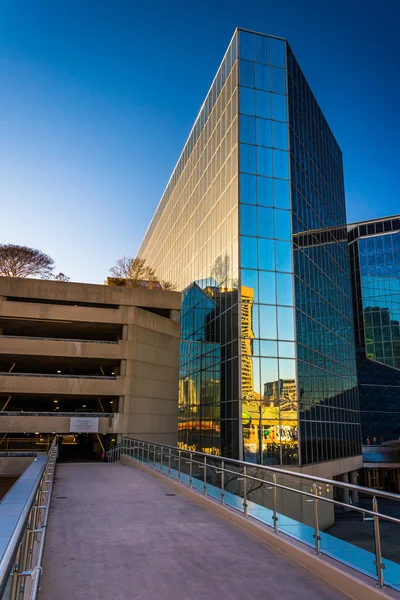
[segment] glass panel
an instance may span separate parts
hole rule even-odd
[[[293,305],[293,281],[292,274],[277,273],[277,303],[281,305]]]
[[[240,85],[248,87],[254,87],[255,79],[255,63],[245,60],[240,60]]]
[[[280,208],[285,208],[290,209],[290,194],[289,181],[282,180],[278,179],[274,179],[274,203],[275,207]]]
[[[272,86],[271,88],[273,92],[284,94],[286,93],[286,70],[274,67],[272,67]]]
[[[288,128],[287,124],[282,122],[274,121],[273,124],[273,147],[278,148],[285,150],[289,149],[288,148]]]
[[[256,115],[260,117],[267,118],[271,118],[271,95],[269,92],[265,92],[260,90],[256,90]]]
[[[280,210],[275,210],[275,237],[279,239],[286,240],[291,240],[291,215],[290,211]]]
[[[254,89],[244,88],[246,87],[240,87],[240,112],[244,114],[255,115],[255,93]]]
[[[254,63],[256,64],[256,88],[266,91],[270,91],[271,88],[270,83],[270,67],[266,65],[258,63]]]
[[[272,106],[272,118],[278,120],[283,121],[287,121],[287,97],[279,94],[271,94]]]
[[[256,173],[256,147],[254,146],[244,144],[240,144],[240,171],[250,173]]]
[[[248,237],[241,236],[241,266],[247,268],[257,268],[257,239]]]
[[[276,341],[266,340],[260,340],[260,354],[261,356],[272,357],[276,357],[277,355],[277,343]]]
[[[276,338],[276,307],[267,305],[260,305],[260,338],[270,339]]]
[[[240,141],[250,144],[256,144],[256,120],[254,117],[241,115],[240,118]]]
[[[265,176],[272,176],[272,150],[269,148],[257,147],[257,174]]]
[[[241,285],[249,288],[254,290],[254,301],[257,302],[258,300],[258,270],[249,270],[241,269]]]
[[[271,43],[272,49],[271,53],[272,57],[271,63],[277,66],[285,67],[285,41],[271,38]]]
[[[240,204],[240,232],[245,235],[256,236],[257,234],[257,228],[256,207],[249,204]]]
[[[257,126],[257,144],[261,146],[267,146],[272,147],[272,135],[271,122],[272,121],[260,118],[256,118]]]
[[[294,379],[295,377],[295,362],[294,360],[286,359],[280,359],[279,362],[279,377],[282,379]]]
[[[270,62],[270,58],[271,54],[270,49],[270,38],[266,36],[256,35],[256,61],[269,64]]]
[[[264,206],[273,206],[273,181],[271,178],[257,177],[257,204]]]
[[[256,190],[256,184],[257,180],[256,176],[244,174],[240,174],[240,198],[241,202],[244,202],[250,204],[256,204],[257,197]]]
[[[270,238],[274,238],[274,212],[273,208],[258,207],[258,236],[263,237]]]
[[[250,60],[254,60],[255,54],[254,34],[244,31],[240,31],[240,38],[239,42],[240,46],[240,57]]]
[[[285,358],[295,358],[295,344],[292,342],[285,342],[279,341],[279,356]]]
[[[288,157],[288,153],[280,150],[274,150],[274,177],[285,179],[287,179],[289,175]]]
[[[294,340],[294,318],[293,309],[285,307],[278,306],[278,338],[281,340]]]
[[[275,242],[276,260],[276,267],[277,271],[292,272],[292,251],[291,242],[277,241]]]
[[[274,270],[275,268],[274,245],[274,241],[260,238],[258,240],[259,262],[259,268],[265,270]]]
[[[267,304],[276,304],[275,278],[275,273],[266,271],[259,271],[259,302]]]

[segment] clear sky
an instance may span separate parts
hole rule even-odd
[[[111,0],[0,0],[0,243],[15,243],[37,247],[54,257],[57,267],[75,281],[101,283],[118,257],[135,254],[137,250],[236,26],[247,28],[287,38],[343,151],[349,221],[400,213],[399,184],[399,63],[400,40],[398,30],[400,7],[398,0],[211,0]]]

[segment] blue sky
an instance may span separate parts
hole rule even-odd
[[[54,258],[58,269],[68,274],[72,280],[101,283],[118,257],[135,254],[236,26],[253,29],[287,38],[343,151],[349,221],[400,213],[398,178],[398,111],[400,84],[398,61],[400,46],[397,25],[400,13],[397,0],[308,0],[188,1],[86,0],[0,0],[0,243],[18,243],[40,248]]]

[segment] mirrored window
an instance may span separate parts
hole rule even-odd
[[[256,118],[257,132],[257,144],[261,146],[265,146],[272,147],[272,134],[271,121],[261,118]]]
[[[257,229],[256,206],[248,204],[240,204],[240,232],[245,235],[253,236],[257,236]]]
[[[283,179],[287,179],[289,176],[288,153],[280,150],[274,150],[274,177]]]
[[[243,172],[252,174],[252,173],[256,174],[256,164],[257,166],[256,157],[256,147],[254,146],[244,144],[240,144],[240,170]]]
[[[276,209],[275,212],[275,237],[282,240],[291,240],[291,215],[290,211]]]
[[[271,88],[273,92],[284,94],[286,93],[286,70],[274,67],[272,67],[271,70],[272,80],[272,84]]]
[[[279,362],[279,377],[282,379],[295,379],[295,362],[294,360],[286,359],[280,359]]]
[[[292,308],[278,306],[278,339],[283,340],[294,340],[294,317]]]
[[[276,341],[268,340],[260,340],[260,355],[266,357],[276,357],[277,355],[277,343]]]
[[[271,94],[272,108],[272,115],[273,119],[283,121],[287,121],[287,97],[279,94]]]
[[[292,274],[281,273],[277,273],[276,279],[277,291],[277,303],[281,305],[286,305],[290,306],[293,305],[293,281]]]
[[[257,302],[258,300],[258,270],[251,270],[241,269],[241,285],[254,290],[254,301]]]
[[[250,144],[256,144],[256,120],[253,116],[240,115],[240,141]]]
[[[269,383],[277,381],[278,377],[278,360],[271,358],[261,358],[260,362],[261,372],[261,387],[263,388]]]
[[[282,122],[278,121],[273,121],[273,144],[274,148],[278,148],[280,149],[287,150],[288,148],[288,128],[287,123]]]
[[[264,63],[270,64],[270,58],[271,54],[270,49],[270,38],[266,36],[256,35],[256,61]]]
[[[279,349],[279,356],[282,358],[295,358],[295,346],[294,342],[287,342],[279,341],[278,345]]]
[[[276,324],[276,307],[267,305],[259,305],[260,313],[260,338],[269,339],[276,339],[277,335]]]
[[[274,242],[273,240],[258,238],[259,263],[259,268],[265,270],[275,270]]]
[[[269,148],[257,147],[257,174],[265,176],[272,176],[272,150]]]
[[[271,93],[259,90],[256,90],[256,115],[260,117],[267,118],[271,118]]]
[[[259,302],[266,304],[276,304],[275,276],[274,272],[263,271],[259,271]]]
[[[286,63],[285,58],[285,41],[271,38],[271,53],[272,61],[271,59],[272,64],[277,66],[284,67]]]
[[[255,81],[255,63],[245,60],[240,60],[240,85],[248,87],[254,87]]]
[[[278,179],[274,179],[274,204],[276,208],[290,209],[290,192],[289,181],[285,180]]]
[[[255,91],[256,90],[244,87],[240,87],[240,112],[244,114],[255,115]]]
[[[270,91],[271,87],[270,80],[270,67],[266,65],[260,63],[256,63],[256,87],[261,90]]]
[[[253,238],[249,237],[241,236],[241,266],[245,268],[252,268],[257,269],[257,238]]]
[[[256,176],[245,174],[240,174],[240,200],[245,203],[252,204],[256,204],[257,198],[256,184],[257,180]]]
[[[292,246],[290,242],[280,241],[275,241],[276,261],[276,271],[291,272],[292,270]]]
[[[264,206],[273,206],[273,181],[271,178],[257,177],[257,204]]]
[[[258,209],[258,236],[263,237],[270,238],[274,238],[274,209],[272,208],[260,207],[259,205]]]
[[[240,31],[240,38],[239,42],[240,46],[240,57],[246,59],[250,60],[254,60],[255,50],[254,38],[254,34],[244,31]]]

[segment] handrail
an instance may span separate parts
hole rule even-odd
[[[7,416],[30,417],[38,416],[41,417],[53,416],[55,417],[64,416],[70,417],[74,416],[85,417],[91,417],[114,418],[116,413],[92,412],[84,412],[86,411],[79,412],[73,411],[75,412],[45,411],[0,411],[0,417]]]
[[[163,444],[154,444],[157,446],[170,449],[210,458],[214,460],[226,461],[237,465],[260,469],[281,475],[285,475],[305,480],[331,485],[345,489],[353,490],[371,495],[378,495],[385,498],[400,501],[400,495],[380,490],[373,489],[362,486],[316,476],[295,471],[286,470],[279,467],[273,467],[225,457],[180,448]],[[123,440],[129,440],[142,443],[148,443],[144,441],[132,438],[124,437]]]
[[[34,600],[37,594],[40,575],[42,569],[41,565],[51,494],[58,451],[57,436],[55,436],[47,456],[47,460],[41,467],[34,483],[0,562],[0,598],[2,597],[8,585],[11,585],[10,600],[15,600],[25,588],[25,581],[28,576],[32,576],[32,586],[30,599]],[[41,533],[36,564],[32,569],[32,563],[34,559],[34,544],[37,540],[37,535]]]
[[[118,376],[94,376],[70,374],[69,375],[59,374],[49,374],[27,373],[4,372],[0,372],[0,376],[19,377],[30,377],[53,378],[65,378],[72,379],[70,378],[83,379],[110,380],[116,380]]]
[[[383,498],[400,502],[400,495],[334,480],[265,465],[261,465],[163,444],[156,444],[137,439],[124,437],[119,444],[107,452],[107,461],[118,462],[123,454],[144,464],[179,482],[195,488],[199,493],[208,494],[214,501],[220,495],[220,502],[225,505],[225,498],[227,494],[233,495],[236,499],[231,506],[248,516],[248,494],[256,490],[248,489],[248,482],[257,482],[258,486],[273,492],[273,506],[272,511],[262,503],[254,505],[260,509],[266,509],[272,513],[272,524],[264,518],[264,522],[273,527],[275,533],[279,533],[285,525],[278,528],[278,520],[281,516],[278,510],[277,491],[286,491],[298,495],[313,506],[311,522],[314,542],[314,552],[318,554],[325,553],[347,564],[343,557],[321,548],[321,529],[319,523],[319,501],[361,514],[364,520],[373,521],[373,531],[375,550],[371,555],[371,562],[367,561],[366,571],[361,569],[356,560],[353,568],[377,578],[377,587],[384,587],[384,566],[381,546],[380,521],[384,520],[391,523],[400,524],[400,518],[381,512],[378,507],[378,499]],[[346,500],[333,498],[333,491],[335,487],[369,496],[372,501],[372,509],[360,507]],[[301,485],[296,488],[295,484],[286,483],[285,478],[310,482],[310,487],[308,491]],[[386,585],[397,586],[397,566],[391,562],[391,569],[395,569],[390,582],[385,581]],[[235,476],[228,481],[236,481],[234,491],[228,491],[226,487],[228,483],[225,478],[227,474]],[[207,483],[207,468],[209,474],[211,469],[217,478],[216,485]],[[182,468],[182,464],[189,464],[189,474]],[[310,540],[306,537],[300,540],[309,544]],[[263,478],[263,472],[273,477]],[[326,495],[323,495],[322,483],[325,487]],[[237,502],[237,498],[242,498],[242,504]],[[192,471],[195,464],[196,474]]]

